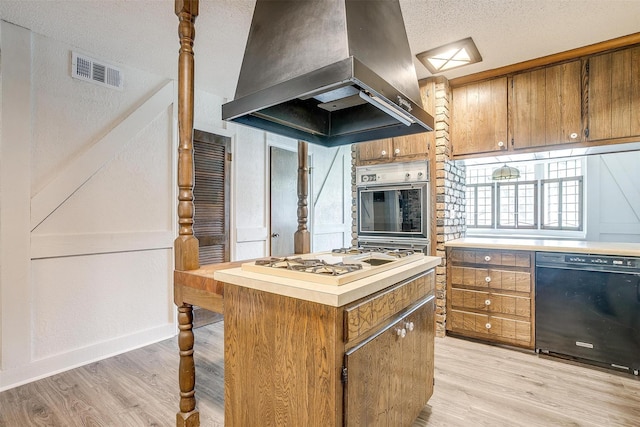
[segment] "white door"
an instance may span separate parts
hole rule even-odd
[[[297,180],[298,158],[297,152],[274,147],[270,148],[270,226],[271,256],[286,256],[294,254],[294,234],[297,230]]]

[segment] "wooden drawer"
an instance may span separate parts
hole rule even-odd
[[[359,337],[364,336],[369,332],[414,303],[430,294],[434,290],[435,275],[433,271],[423,276],[399,284],[349,305],[345,309],[345,325],[344,338],[345,342],[349,342]]]
[[[531,323],[526,321],[521,321],[489,315],[472,313],[459,310],[452,310],[448,314],[447,325],[447,329],[453,332],[458,332],[465,335],[494,341],[509,344],[531,348],[532,346],[532,332]]]
[[[460,264],[470,264],[493,265],[515,267],[531,267],[531,252],[520,251],[480,250],[452,248],[450,254],[450,258],[453,263]]]
[[[503,314],[524,317],[528,321],[531,316],[531,299],[527,297],[505,295],[492,293],[452,288],[450,297],[451,299],[451,306],[453,309],[481,311],[492,314]]]
[[[469,267],[451,266],[450,271],[450,282],[452,287],[461,286],[477,287],[489,290],[497,290],[530,293],[531,289],[531,273],[527,271],[513,271],[498,269],[475,268]]]

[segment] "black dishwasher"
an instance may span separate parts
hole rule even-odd
[[[581,254],[536,252],[535,321],[536,351],[570,356],[594,363],[632,372],[637,376],[640,369],[640,258]]]

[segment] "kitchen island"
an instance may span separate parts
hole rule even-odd
[[[206,266],[197,270],[176,272],[174,287],[179,312],[181,363],[180,372],[181,398],[194,399],[195,369],[193,362],[192,314],[183,308],[193,304],[225,313],[225,426],[269,425],[276,426],[411,425],[432,394],[433,385],[434,297],[434,268],[442,262],[439,257],[420,256],[410,262],[340,285],[330,285],[243,270],[238,264],[222,266]],[[189,413],[178,413],[178,420],[197,421],[197,409]]]

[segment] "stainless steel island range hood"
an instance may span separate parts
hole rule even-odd
[[[222,118],[282,135],[328,147],[430,131],[433,127],[433,117],[423,110],[416,75],[398,0],[257,0],[234,99],[222,106]]]

